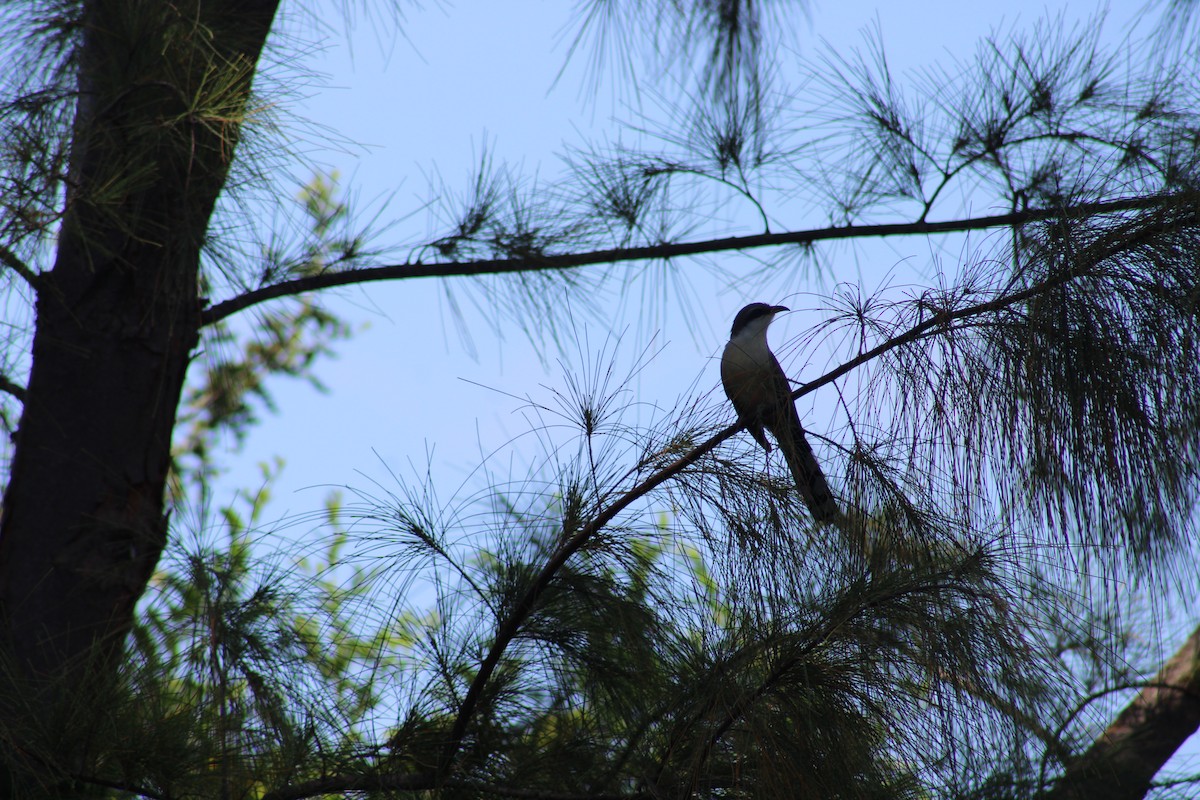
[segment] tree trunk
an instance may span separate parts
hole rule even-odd
[[[25,752],[19,737],[32,716],[51,709],[86,672],[112,670],[138,601],[166,542],[165,490],[173,429],[183,381],[200,328],[199,269],[201,249],[216,198],[224,186],[247,105],[254,69],[274,16],[276,0],[187,1],[92,0],[83,4],[76,56],[78,83],[66,203],[54,267],[38,278],[32,362],[0,524],[0,659],[18,689],[0,708],[9,755]]]
[[[1197,628],[1179,650],[1166,662],[1152,682],[1144,688],[1084,754],[1071,764],[1049,795],[1056,800],[1139,800],[1149,792],[1152,779],[1177,750],[1200,728],[1200,628]]]

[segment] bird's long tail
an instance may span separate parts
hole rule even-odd
[[[777,437],[787,463],[803,499],[816,521],[822,523],[836,521],[840,516],[840,511],[826,478],[818,464],[798,418],[788,420],[788,435]]]

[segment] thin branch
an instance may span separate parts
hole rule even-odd
[[[319,795],[340,792],[393,791],[428,791],[436,787],[436,775],[431,773],[397,775],[393,774],[373,775],[365,774],[328,776],[282,787],[268,792],[262,796],[262,800],[299,800]]]
[[[602,793],[586,794],[577,794],[502,786],[477,782],[459,781],[447,781],[445,786],[457,788],[465,788],[487,794],[491,794],[503,797],[517,798],[521,800],[640,800],[651,797],[648,793],[638,792],[627,794]]]
[[[987,704],[1032,733],[1044,745],[1046,756],[1052,756],[1064,763],[1070,755],[1069,748],[1062,738],[1060,730],[1051,731],[1033,714],[1020,707],[1017,703],[1000,696],[993,690],[980,686],[969,680],[964,680],[951,670],[941,669],[936,673],[940,678],[956,688]]]
[[[1004,214],[936,222],[923,221],[869,225],[854,225],[724,238],[691,242],[668,243],[527,258],[512,258],[455,262],[413,263],[325,273],[294,279],[247,292],[216,304],[201,313],[201,324],[210,325],[258,303],[317,290],[381,280],[502,274],[520,272],[570,269],[589,265],[655,259],[666,259],[699,254],[793,244],[807,245],[819,241],[892,236],[945,234],[1014,226],[1066,216],[1086,216],[1149,208],[1179,200],[1181,195],[1141,196],[1064,208],[1023,210]]]
[[[72,775],[75,780],[95,786],[114,790],[135,795],[152,800],[168,800],[168,796],[141,786],[108,780],[97,777],[85,775]]]
[[[110,780],[96,776],[82,773],[73,773],[68,776],[72,780],[98,787],[107,788],[153,800],[168,800],[167,796],[145,787],[136,784]],[[43,772],[52,774],[55,769],[55,764],[43,757],[35,754],[24,748],[19,748],[22,756],[38,763]]]
[[[686,175],[691,175],[698,178],[711,180],[721,184],[745,198],[755,207],[762,222],[764,233],[770,234],[770,222],[766,211],[760,202],[747,187],[744,175],[739,165],[737,172],[744,182],[740,185],[720,175],[712,174],[698,168],[694,168],[678,164],[667,162],[662,172],[667,173]]]
[[[1200,784],[1200,775],[1193,774],[1192,776],[1177,779],[1160,781],[1153,781],[1150,788],[1173,788],[1178,786],[1187,785]]]
[[[1086,275],[1072,270],[1062,270],[1024,289],[952,311],[941,312],[914,326],[898,336],[892,338],[844,363],[792,393],[793,398],[797,399],[843,376],[859,366],[897,347],[912,343],[937,332],[939,328],[973,317],[999,310],[1033,298],[1049,290]],[[1118,232],[1109,234],[1088,247],[1088,251],[1098,251],[1102,254],[1107,250],[1114,237],[1122,244],[1126,246],[1136,243],[1138,237],[1127,239]],[[1147,227],[1139,236],[1161,232],[1160,228]],[[1191,212],[1191,221],[1194,225],[1200,211],[1194,208]],[[1088,264],[1086,253],[1080,253],[1078,260]]]
[[[16,383],[0,372],[0,391],[9,394],[19,401],[24,402],[26,393],[24,387]]]
[[[1062,742],[1066,731],[1091,704],[1110,697],[1115,694],[1136,689],[1140,691],[1153,687],[1166,688],[1159,684],[1154,684],[1143,682],[1120,682],[1090,693],[1080,699],[1063,719],[1058,722],[1052,734],[1053,738]],[[1066,765],[1072,760],[1046,750],[1041,759],[1036,786],[1044,790],[1050,782],[1047,777],[1053,766],[1051,756],[1058,758],[1058,766]]]
[[[440,769],[444,772],[450,768],[465,736],[467,727],[483,692],[507,647],[516,636],[528,615],[566,561],[627,507],[693,463],[743,428],[741,422],[727,427],[622,495],[562,545],[549,559],[509,615],[500,626],[495,639],[473,680],[461,705],[444,752]]]
[[[431,790],[440,787],[469,789],[476,792],[521,800],[643,800],[649,796],[641,792],[622,794],[607,793],[577,794],[497,785],[474,781],[449,780],[438,783],[436,774],[431,773],[397,775],[333,775],[275,789],[265,794],[261,800],[299,800],[320,795],[345,792],[386,790],[418,792]]]
[[[935,596],[943,589],[954,585],[943,582],[934,576],[926,581],[898,591],[887,592],[878,596],[868,596],[855,609],[849,609],[840,617],[828,620],[799,651],[785,659],[774,667],[757,686],[726,707],[723,719],[713,730],[696,762],[698,771],[706,763],[711,752],[732,726],[743,718],[753,706],[771,691],[794,670],[802,664],[805,658],[831,639],[841,627],[868,610],[912,596],[928,595]]]
[[[1118,150],[1123,148],[1122,143],[1074,130],[1057,130],[1048,132],[1033,134],[1005,141],[1003,148],[1007,151],[1029,144],[1039,143],[1046,140],[1064,142],[1082,147],[1078,142],[1089,142]],[[935,189],[923,203],[923,210],[919,220],[924,220],[943,191],[958,175],[984,160],[999,158],[1000,154],[998,150],[983,149],[978,152],[968,155],[957,166],[943,168],[935,167],[942,173],[942,178]],[[1010,175],[1004,174],[1010,198],[1015,194]],[[1146,154],[1147,161],[1161,173],[1164,171],[1161,165]]]
[[[37,289],[38,276],[36,272],[21,259],[10,249],[4,245],[0,245],[0,263],[10,268],[18,275],[32,288]]]

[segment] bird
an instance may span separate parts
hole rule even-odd
[[[772,449],[763,429],[769,430],[778,443],[804,502],[815,520],[820,523],[836,521],[841,512],[806,437],[793,401],[789,381],[767,343],[767,329],[777,313],[788,311],[788,307],[757,302],[743,307],[734,318],[729,339],[721,357],[720,372],[724,390],[750,435],[769,453]]]

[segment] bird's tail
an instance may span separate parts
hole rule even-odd
[[[835,522],[841,514],[835,498],[806,438],[803,428],[797,418],[789,421],[789,436],[778,437],[780,446],[803,500],[818,523]]]

